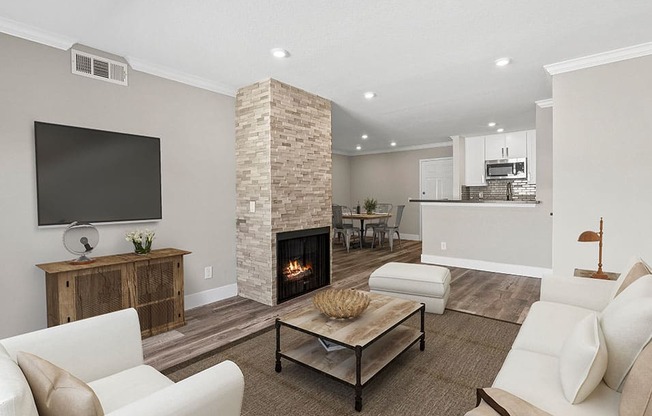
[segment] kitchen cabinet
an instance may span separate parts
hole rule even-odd
[[[466,186],[486,186],[484,169],[485,153],[485,136],[480,136],[478,137],[467,137],[465,140],[465,166],[464,164],[465,174],[463,184]]]
[[[510,133],[485,136],[485,160],[491,160],[513,158],[525,158],[527,155],[527,139],[525,131],[519,131]]]
[[[536,184],[536,168],[537,164],[536,153],[536,130],[530,130],[526,132],[527,140],[527,158],[528,184]]]

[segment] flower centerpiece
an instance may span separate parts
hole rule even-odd
[[[155,232],[146,228],[144,231],[138,230],[132,231],[126,234],[126,241],[132,242],[134,246],[134,250],[136,254],[148,254],[151,250],[152,243],[155,237]]]
[[[375,211],[377,206],[377,202],[375,199],[371,198],[366,198],[364,202],[364,207],[366,211],[367,214],[371,214]]]

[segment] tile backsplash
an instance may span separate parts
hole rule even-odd
[[[536,184],[529,184],[525,178],[520,180],[489,180],[486,186],[462,186],[462,200],[476,200],[480,199],[491,200],[507,200],[507,183],[512,182],[512,192],[513,200],[526,201],[532,201],[536,200]],[[479,196],[482,192],[482,198]]]

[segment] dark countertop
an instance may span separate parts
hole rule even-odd
[[[483,199],[473,200],[461,200],[449,199],[439,200],[423,199],[409,198],[409,202],[442,203],[456,203],[479,204],[493,204],[528,205],[536,205],[542,202],[537,200],[533,201],[513,200],[510,201],[504,200],[487,200]]]

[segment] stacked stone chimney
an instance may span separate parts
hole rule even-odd
[[[269,305],[276,305],[276,233],[331,226],[332,215],[331,101],[272,79],[238,89],[236,97],[236,124],[237,258],[237,282],[239,295]]]

